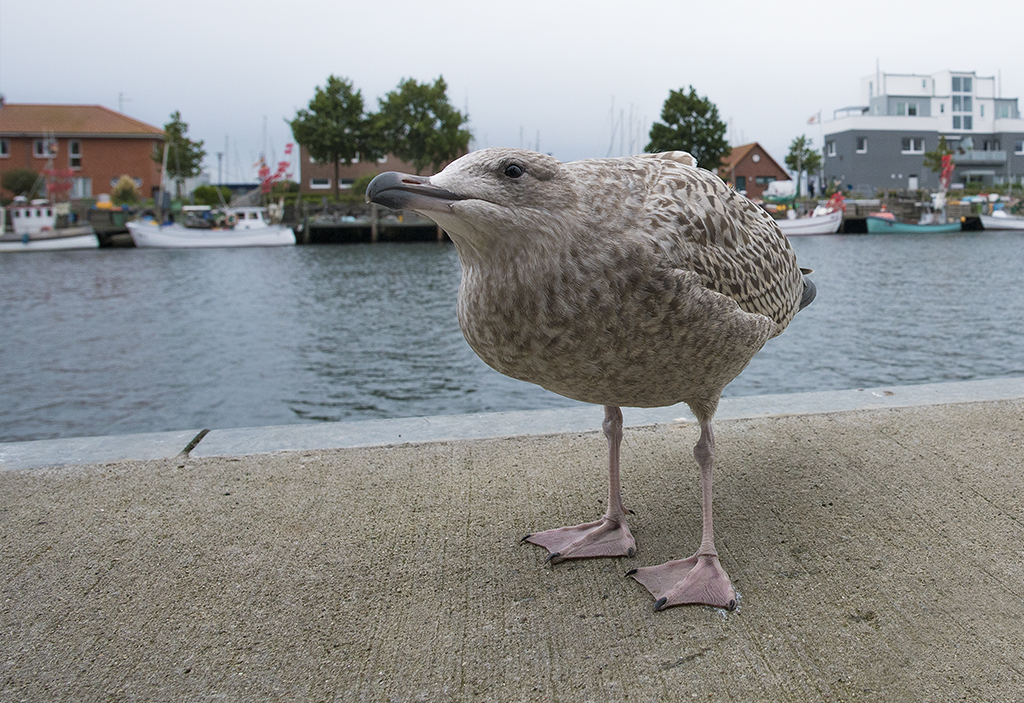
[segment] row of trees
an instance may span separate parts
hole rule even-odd
[[[452,106],[447,95],[447,85],[441,75],[432,83],[419,83],[412,79],[403,79],[397,88],[378,100],[378,111],[368,112],[361,90],[355,88],[350,80],[331,74],[323,87],[318,86],[306,109],[301,109],[288,123],[297,142],[305,147],[314,160],[334,165],[333,194],[338,195],[340,164],[350,164],[358,160],[375,160],[389,153],[413,165],[417,173],[428,167],[436,169],[467,151],[471,135],[466,126],[469,117]],[[689,85],[688,90],[671,90],[662,108],[661,121],[652,124],[645,152],[683,150],[692,153],[700,166],[714,171],[731,149],[726,138],[727,126],[720,116],[716,105]],[[179,112],[175,112],[164,128],[168,147],[167,168],[169,175],[176,180],[198,175],[206,154],[202,142],[189,139]],[[822,154],[804,134],[793,140],[784,163],[799,178],[804,173],[813,174],[822,167]],[[937,172],[941,169],[941,156],[950,151],[943,142],[936,151],[925,155],[925,166]],[[162,161],[163,152],[154,152],[154,160]]]
[[[435,168],[467,152],[471,135],[466,126],[469,117],[453,107],[447,98],[447,84],[440,75],[433,83],[419,83],[412,79],[404,79],[396,89],[378,100],[378,112],[367,112],[361,92],[348,79],[330,75],[324,87],[318,87],[307,108],[299,111],[289,123],[296,141],[306,147],[311,157],[320,162],[334,164],[333,194],[338,195],[340,163],[349,164],[357,160],[373,160],[390,153],[412,165],[418,174],[429,166]]]
[[[397,88],[378,100],[378,112],[368,112],[362,94],[348,79],[330,75],[322,88],[318,86],[306,109],[299,110],[294,118],[287,121],[297,142],[305,147],[312,158],[321,162],[334,164],[333,189],[337,197],[339,184],[339,165],[361,160],[374,160],[390,154],[412,164],[418,174],[427,166],[436,168],[468,151],[471,135],[466,126],[469,117],[454,108],[447,97],[447,85],[441,75],[432,83],[420,83],[412,79],[402,80]],[[176,110],[164,127],[167,175],[180,186],[182,179],[199,175],[206,153],[202,142],[188,138],[188,126]],[[163,164],[164,150],[158,147],[153,154],[153,160]]]

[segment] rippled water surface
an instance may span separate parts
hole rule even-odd
[[[0,441],[187,429],[218,428],[552,407],[575,404],[539,388],[503,377],[480,362],[462,339],[454,312],[460,265],[451,245],[397,244],[222,250],[108,250],[0,255]],[[1024,373],[1024,236],[974,233],[951,235],[797,237],[793,242],[802,266],[814,268],[819,298],[725,390],[728,396],[998,377]]]

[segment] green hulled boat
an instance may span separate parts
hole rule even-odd
[[[870,216],[866,216],[867,231],[871,234],[929,234],[958,232],[962,230],[960,222],[942,224],[913,224],[900,222],[892,219]]]

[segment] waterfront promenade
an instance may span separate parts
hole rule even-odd
[[[1023,701],[1024,684],[1024,378],[724,400],[717,420],[716,525],[719,550],[741,596],[737,612],[685,606],[656,614],[648,592],[623,574],[629,569],[692,554],[700,533],[698,477],[691,453],[698,431],[685,409],[625,410],[623,489],[639,551],[636,558],[544,564],[545,551],[517,541],[527,532],[595,518],[604,509],[606,472],[600,408],[229,430],[0,444],[0,701],[685,701]]]

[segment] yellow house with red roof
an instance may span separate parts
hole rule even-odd
[[[0,109],[0,175],[14,169],[28,169],[40,174],[47,169],[70,181],[69,197],[73,199],[92,198],[110,192],[122,175],[130,175],[143,197],[150,197],[158,190],[160,182],[160,164],[153,161],[154,146],[162,145],[164,138],[163,130],[104,107],[95,105],[5,104]],[[9,199],[13,194],[0,189],[0,194]]]

